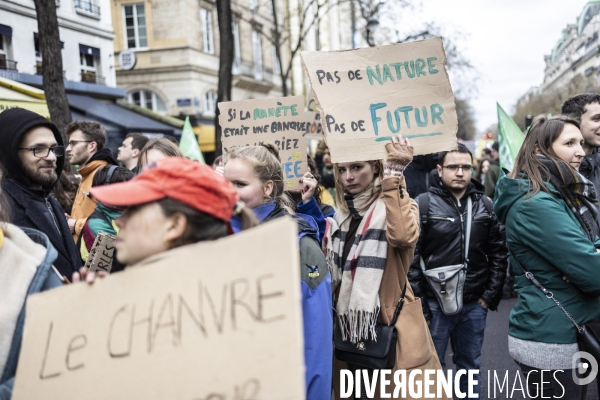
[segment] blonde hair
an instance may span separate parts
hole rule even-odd
[[[339,209],[341,209],[347,212],[349,211],[344,197],[345,193],[345,189],[341,181],[339,171],[338,173],[339,164],[335,163],[333,168],[334,172],[335,185],[336,195],[336,203]],[[383,173],[384,169],[382,160],[373,160],[364,162],[369,163],[374,171],[374,175],[373,182],[377,179],[382,180],[383,178]],[[373,196],[375,193],[375,187],[373,187]],[[382,189],[379,187],[379,192]]]
[[[276,200],[278,206],[284,209],[290,214],[294,214],[294,205],[288,194],[284,192],[284,176],[278,149],[272,142],[264,142],[258,146],[236,147],[232,148],[224,157],[224,166],[231,160],[237,159],[248,162],[260,180],[263,184],[269,181],[273,181],[273,189],[270,195],[270,199]]]
[[[142,171],[143,167],[145,167],[147,163],[147,152],[153,149],[159,151],[168,157],[185,157],[179,148],[171,140],[164,138],[149,140],[146,144],[142,149],[138,157],[137,168],[138,173]]]

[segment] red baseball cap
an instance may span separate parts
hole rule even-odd
[[[224,177],[217,173],[209,166],[182,157],[167,157],[149,165],[140,174],[130,181],[92,188],[91,193],[95,198],[104,204],[119,207],[138,205],[160,200],[167,197],[171,198],[223,221],[229,222],[238,198],[237,192]]]

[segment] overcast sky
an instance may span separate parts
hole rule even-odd
[[[549,54],[560,37],[561,31],[568,23],[574,23],[588,0],[422,0],[422,6],[413,12],[422,20],[433,21],[447,31],[460,30],[466,35],[457,43],[477,70],[480,77],[477,96],[469,99],[475,111],[478,133],[482,132],[490,125],[496,122],[496,100],[509,113],[513,112],[517,99],[529,89],[542,83],[545,65],[544,55]]]

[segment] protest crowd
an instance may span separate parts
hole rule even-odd
[[[331,162],[336,149],[321,141],[312,156],[301,151],[284,157],[282,148],[268,139],[257,145],[229,147],[212,166],[186,158],[176,142],[168,138],[152,139],[136,132],[126,136],[116,156],[106,147],[106,132],[98,122],[72,121],[65,130],[66,143],[55,125],[36,113],[18,108],[0,112],[0,270],[3,277],[0,281],[0,400],[12,397],[25,332],[28,297],[69,284],[99,286],[98,281],[173,258],[189,245],[250,234],[259,227],[287,217],[297,226],[298,271],[302,316],[305,398],[311,400],[342,398],[341,371],[372,376],[376,370],[404,371],[447,370],[446,355],[450,345],[457,370],[480,370],[487,314],[497,310],[502,298],[519,297],[509,319],[509,354],[527,378],[527,392],[549,398],[586,399],[587,386],[574,383],[572,359],[582,346],[581,332],[592,331],[600,315],[600,222],[600,133],[600,94],[580,94],[564,102],[561,115],[536,117],[527,131],[512,170],[501,169],[498,141],[477,156],[461,143],[439,153],[414,155],[412,141],[399,134],[378,142],[385,159],[346,158],[344,162]],[[481,393],[480,382],[470,386],[466,374],[459,377],[455,390],[477,399]],[[107,239],[114,243],[114,253],[108,264],[97,261],[97,249]],[[69,165],[78,166],[77,189],[60,183],[70,170]],[[291,158],[307,166],[300,178],[288,179]],[[354,398],[381,398],[367,395],[369,382],[360,379]],[[452,398],[434,385],[435,399]],[[411,385],[430,385],[422,373]],[[417,398],[411,389],[402,398]],[[595,355],[592,346],[582,348]]]

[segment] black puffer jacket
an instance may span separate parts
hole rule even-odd
[[[502,296],[502,292],[507,266],[507,249],[505,243],[504,227],[498,220],[494,212],[490,214],[483,200],[483,187],[477,180],[472,180],[459,204],[454,196],[436,178],[429,190],[429,208],[426,226],[422,227],[413,262],[409,271],[408,277],[415,295],[424,298],[435,299],[435,295],[425,279],[420,266],[420,259],[422,255],[427,270],[444,266],[460,264],[464,262],[464,246],[466,226],[466,207],[467,197],[471,196],[473,203],[471,233],[466,280],[463,295],[464,303],[483,299],[492,311],[496,309]],[[425,300],[423,306],[426,319],[431,319],[431,313]]]

